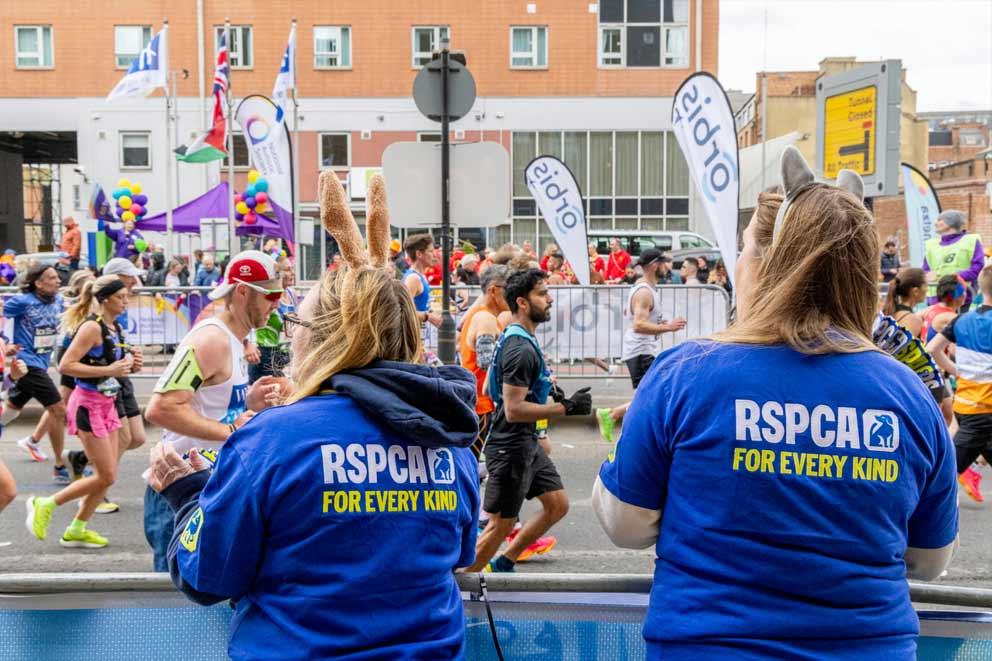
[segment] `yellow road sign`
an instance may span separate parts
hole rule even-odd
[[[824,154],[822,167],[825,179],[835,179],[840,169],[850,169],[863,176],[872,175],[875,169],[875,149],[877,122],[876,118],[877,106],[877,88],[873,85],[856,90],[845,92],[826,98],[824,116]]]

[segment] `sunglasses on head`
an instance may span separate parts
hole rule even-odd
[[[252,283],[236,279],[232,282],[243,284],[248,287],[263,294],[266,300],[273,302],[278,302],[281,298],[284,292],[283,288],[275,289],[268,289]]]

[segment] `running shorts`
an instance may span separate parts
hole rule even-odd
[[[982,449],[992,447],[992,414],[966,414],[954,413],[958,423],[958,429],[954,437],[954,445],[959,448]]]
[[[636,389],[643,377],[648,371],[656,358],[648,354],[642,354],[629,359],[625,361],[629,372],[633,388]]]
[[[28,367],[27,373],[15,382],[9,393],[8,401],[14,408],[21,409],[33,398],[46,408],[61,402],[61,395],[47,371],[36,367]]]
[[[486,447],[484,451],[488,476],[483,510],[489,513],[498,514],[504,518],[517,518],[523,502],[553,491],[562,490],[564,486],[555,466],[546,453],[539,447],[530,446],[526,448],[503,449]]]
[[[116,398],[116,406],[117,414],[120,419],[137,417],[141,417],[141,410],[135,395],[134,384],[130,378],[119,377],[118,380],[122,386]]]
[[[91,433],[98,438],[108,438],[111,432],[121,428],[122,424],[118,416],[115,402],[116,397],[104,395],[98,392],[77,386],[73,391],[69,399],[67,409],[67,426],[70,434],[78,435],[80,431]]]

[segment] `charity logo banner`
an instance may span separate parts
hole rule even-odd
[[[739,204],[739,159],[736,129],[731,106],[724,90],[715,77],[706,72],[698,72],[685,80],[675,94],[671,119],[674,133],[687,162],[691,177],[701,195],[704,209],[721,253],[728,275],[733,278],[737,256]]]
[[[167,37],[167,24],[142,50],[132,63],[122,79],[115,86],[108,96],[107,101],[123,98],[146,96],[158,87],[167,88],[168,60]]]
[[[904,186],[904,197],[907,217],[910,263],[916,267],[921,267],[925,257],[925,245],[928,240],[937,236],[934,224],[941,210],[938,198],[929,180],[924,174],[908,163],[901,163]]]
[[[294,204],[291,142],[286,124],[277,119],[278,107],[268,98],[261,95],[253,95],[244,98],[235,111],[235,119],[243,131],[253,166],[268,182],[267,194],[273,215],[283,230],[282,237],[295,243],[293,216]]]
[[[530,162],[524,172],[525,183],[534,198],[562,253],[571,266],[580,284],[589,285],[590,279],[586,224],[581,191],[573,174],[563,162],[552,156],[539,156]]]

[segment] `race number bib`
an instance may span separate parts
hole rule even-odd
[[[46,354],[50,353],[55,349],[57,342],[57,330],[54,328],[39,328],[35,330],[34,345],[34,351],[38,354]]]

